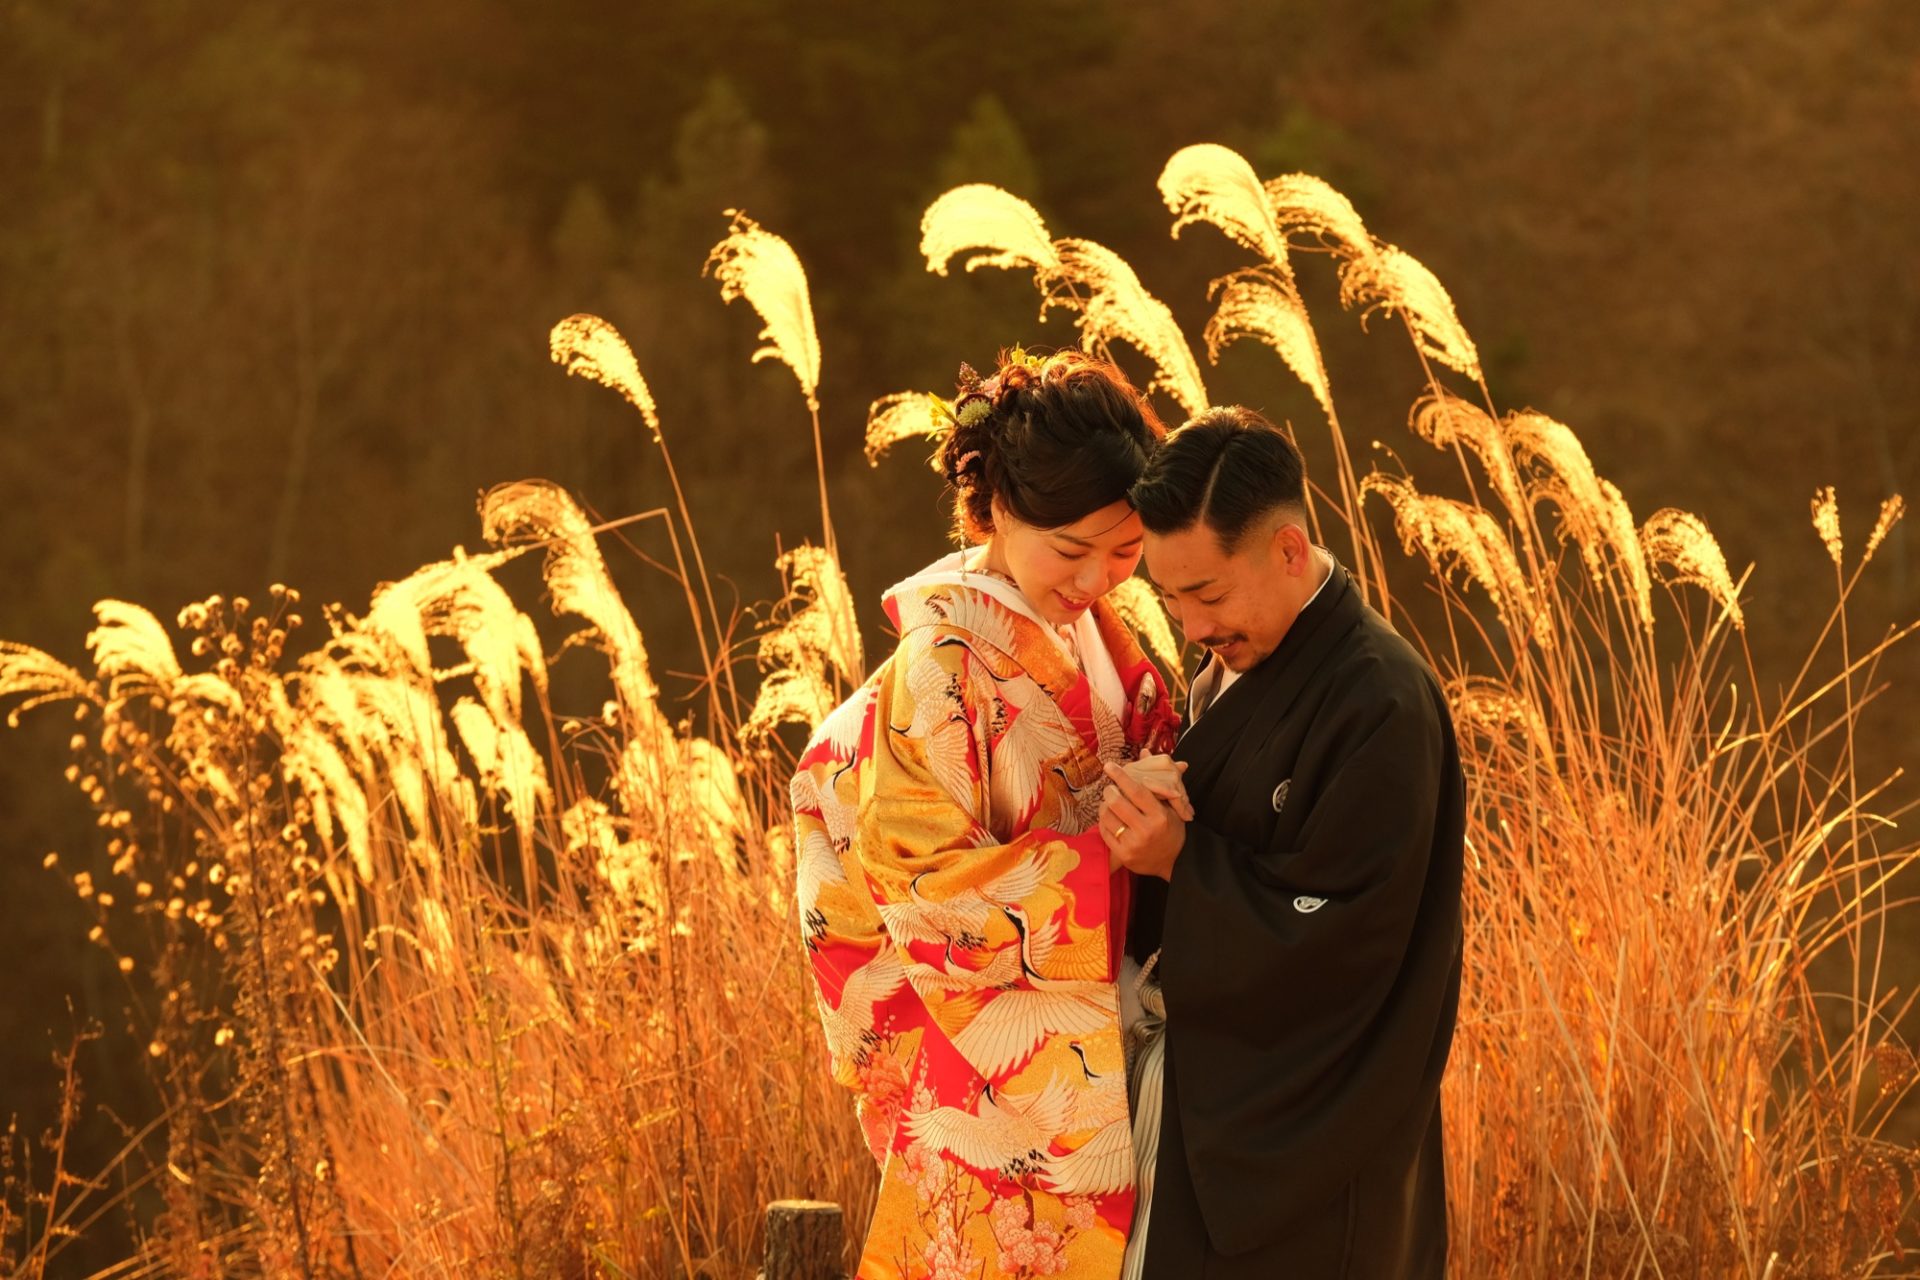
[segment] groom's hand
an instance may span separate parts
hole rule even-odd
[[[1115,764],[1107,764],[1104,769],[1111,783],[1104,792],[1098,826],[1115,862],[1138,874],[1170,879],[1174,864],[1184,845],[1186,824],[1172,808]]]

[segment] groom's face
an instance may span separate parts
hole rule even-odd
[[[1176,533],[1146,536],[1144,553],[1147,570],[1165,605],[1189,641],[1209,649],[1232,671],[1248,671],[1274,652],[1315,585],[1311,542],[1303,529],[1278,515],[1251,528],[1230,551],[1222,548],[1216,534],[1202,523]]]

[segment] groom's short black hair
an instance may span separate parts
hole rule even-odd
[[[1298,449],[1284,432],[1256,411],[1237,405],[1205,410],[1166,438],[1128,494],[1146,529],[1153,534],[1178,533],[1202,522],[1215,533],[1224,552],[1232,553],[1241,537],[1256,523],[1278,508],[1291,508],[1305,516],[1304,462]]]

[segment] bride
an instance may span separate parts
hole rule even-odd
[[[883,599],[899,645],[870,681],[821,725],[792,779],[801,920],[835,1077],[853,1092],[861,1125],[882,1177],[857,1275],[862,1280],[1046,1277],[1118,1280],[1132,1208],[1134,1176],[1117,983],[1131,879],[1113,866],[1096,823],[1106,766],[1170,750],[1176,719],[1160,677],[1104,596],[1135,572],[1143,527],[1125,496],[1165,431],[1151,409],[1112,364],[1072,351],[1037,358],[1014,351],[984,380],[963,365],[951,429],[934,460],[951,488],[961,548],[894,586]]]

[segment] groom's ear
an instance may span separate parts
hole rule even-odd
[[[1275,560],[1290,573],[1297,574],[1304,571],[1304,567],[1311,564],[1311,542],[1305,528],[1283,517],[1277,521],[1272,533],[1270,551]]]

